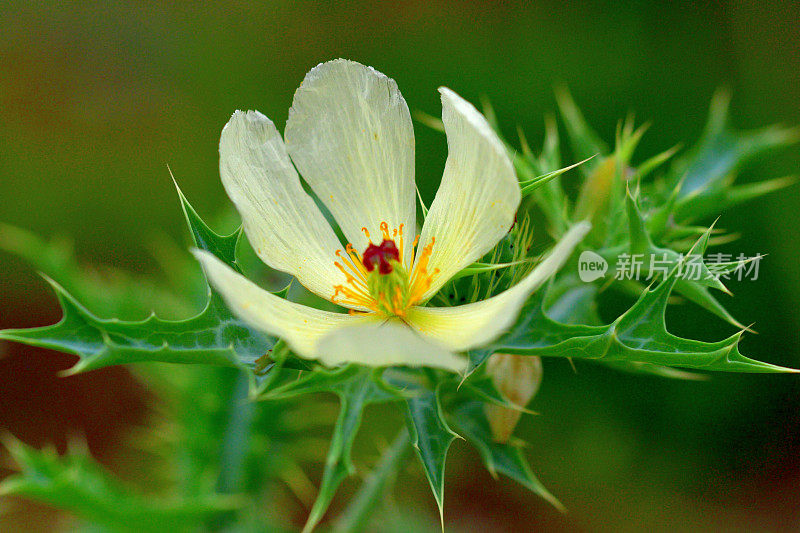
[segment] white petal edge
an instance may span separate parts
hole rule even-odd
[[[427,269],[428,273],[440,269],[422,300],[427,300],[456,273],[478,259],[494,247],[513,225],[515,215],[521,200],[521,193],[518,180],[504,145],[482,115],[468,102],[449,89],[439,88],[443,108],[442,117],[447,137],[448,155],[441,183],[426,218],[419,243],[421,247],[435,239]]]
[[[394,80],[371,68],[352,61],[340,59],[320,64],[309,72],[295,94],[286,127],[285,135],[288,152],[304,179],[333,215],[346,237],[361,254],[369,243],[361,228],[366,227],[375,243],[381,243],[380,223],[386,221],[390,230],[404,224],[405,244],[405,257],[409,257],[416,230],[416,203],[414,177],[414,135],[409,109]]]
[[[334,330],[349,324],[364,322],[371,318],[364,315],[352,315],[319,310],[280,298],[261,288],[225,264],[208,251],[192,250],[194,255],[202,265],[209,281],[221,295],[232,313],[257,330],[285,340],[292,350],[298,355],[305,358],[316,359],[318,355],[317,346],[319,339]]]
[[[283,140],[272,122],[258,111],[236,111],[222,131],[220,142],[220,172],[224,188],[242,217],[245,233],[258,256],[270,267],[293,275],[309,290],[327,299],[333,295],[335,285],[345,283],[345,276],[333,265],[337,259],[334,251],[342,247],[331,227],[311,197],[303,190],[297,173],[289,159]]]
[[[547,257],[536,266],[534,270],[513,287],[489,299],[469,304],[452,307],[415,307],[409,310],[406,317],[409,324],[430,339],[455,352],[461,352],[488,344],[512,326],[528,297],[559,270],[591,228],[589,222],[582,222],[573,226],[554,247]]]

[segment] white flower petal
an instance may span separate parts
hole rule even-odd
[[[222,296],[231,311],[251,326],[270,335],[284,339],[297,355],[331,365],[355,363],[371,366],[385,366],[396,365],[436,367],[458,372],[463,371],[467,365],[465,359],[452,353],[435,342],[425,339],[397,319],[388,320],[373,314],[353,315],[323,311],[285,300],[262,289],[206,251],[193,250],[195,257],[200,261],[210,282]]]
[[[194,255],[201,263],[210,282],[222,296],[232,313],[253,327],[270,335],[284,339],[294,352],[303,357],[311,359],[317,358],[317,344],[320,338],[334,330],[347,324],[359,323],[369,319],[366,315],[351,315],[319,310],[283,299],[259,287],[206,251],[194,250]]]
[[[448,88],[440,88],[443,108],[442,116],[446,132],[449,152],[441,184],[426,218],[419,243],[422,247],[435,238],[427,270],[430,274],[438,267],[439,273],[423,297],[425,301],[455,274],[488,252],[511,228],[521,197],[520,189],[514,169],[503,144],[482,115],[469,103]]]
[[[318,344],[319,360],[327,364],[332,365],[349,362],[372,366],[395,366],[393,365],[435,367],[456,372],[464,372],[467,362],[464,357],[456,355],[444,348],[438,343],[424,338],[398,319],[378,319],[378,320],[345,326],[334,330],[322,338]]]
[[[547,257],[529,274],[515,286],[489,299],[469,304],[452,307],[415,307],[408,310],[407,318],[408,323],[425,335],[449,349],[458,352],[485,345],[495,339],[512,325],[518,316],[520,310],[530,295],[560,269],[589,230],[591,225],[587,222],[582,222],[574,226],[556,245]]]
[[[405,236],[405,257],[409,257],[416,226],[414,175],[414,136],[409,110],[394,81],[371,68],[355,62],[340,59],[318,65],[308,73],[295,94],[286,127],[285,136],[289,154],[305,180],[333,215],[346,237],[361,254],[369,242],[360,228],[366,227],[375,243],[381,242],[380,223],[386,221],[390,230],[403,224]]]
[[[336,250],[342,246],[329,224],[311,197],[303,190],[297,173],[288,157],[283,140],[274,125],[267,117],[255,111],[236,111],[223,130],[220,141],[220,172],[224,187],[242,217],[245,233],[259,257],[269,266],[293,275],[308,289],[329,300],[334,292],[333,286],[345,283],[345,277],[334,265]]]

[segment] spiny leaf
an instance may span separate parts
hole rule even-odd
[[[407,429],[403,428],[388,449],[382,453],[380,461],[364,481],[359,491],[352,499],[345,510],[339,517],[333,527],[333,531],[341,533],[361,531],[367,527],[374,514],[373,510],[378,506],[380,498],[387,492],[388,486],[392,484],[406,454],[409,449],[409,435]]]
[[[283,400],[307,394],[337,390],[343,388],[352,381],[364,376],[365,368],[350,364],[336,368],[319,367],[307,372],[297,372],[281,368],[275,370],[286,375],[280,377],[276,377],[267,385],[266,383],[257,390],[253,391],[252,398],[257,401],[262,400]]]
[[[236,257],[236,247],[242,232],[241,227],[231,234],[226,236],[218,234],[209,228],[186,198],[173,176],[172,178],[177,191],[183,212],[191,233],[195,246],[211,253],[236,270],[241,272]]]
[[[729,127],[728,111],[731,95],[726,91],[718,91],[713,98],[706,127],[700,140],[688,153],[673,165],[671,172],[675,183],[682,179],[681,197],[716,192],[728,176],[748,161],[767,150],[790,145],[800,140],[800,130],[773,126],[751,131],[735,131]]]
[[[407,423],[414,447],[430,485],[440,513],[440,519],[443,525],[444,479],[446,457],[450,444],[459,436],[450,429],[445,420],[441,408],[438,391],[426,390],[420,391],[419,395],[407,401]]]
[[[5,444],[14,459],[24,471],[0,481],[0,495],[17,495],[46,502],[56,507],[72,511],[80,516],[112,531],[134,532],[193,531],[201,527],[205,520],[234,509],[241,504],[236,497],[211,496],[194,497],[190,500],[166,501],[162,499],[147,499],[130,491],[113,478],[85,453],[75,453],[62,457],[57,456],[55,452],[39,451],[11,437],[6,437]]]
[[[542,484],[532,472],[524,455],[519,445],[498,443],[493,440],[490,426],[480,402],[466,402],[458,407],[453,414],[452,421],[457,428],[471,444],[475,447],[488,471],[496,478],[498,474],[505,475],[524,486],[547,501],[563,513],[565,508]]]
[[[58,297],[63,313],[61,321],[54,325],[27,329],[0,330],[0,338],[78,355],[81,360],[67,372],[73,374],[112,365],[150,361],[180,363],[196,363],[235,366],[252,368],[257,360],[272,348],[274,340],[259,333],[232,315],[217,294],[210,290],[207,305],[197,316],[184,320],[164,320],[153,315],[142,321],[123,321],[116,319],[100,319],[91,313],[56,282],[48,279]],[[179,190],[179,195],[195,244],[213,253],[233,267],[238,269],[235,259],[235,246],[241,230],[229,236],[221,236],[209,229]]]
[[[361,422],[364,408],[370,404],[397,399],[381,387],[372,378],[372,370],[361,367],[347,366],[347,379],[338,379],[343,373],[333,373],[323,370],[316,370],[317,375],[327,375],[323,380],[332,375],[337,377],[336,383],[325,384],[325,390],[336,393],[340,400],[340,412],[333,433],[317,498],[313,505],[303,531],[308,532],[312,531],[323,517],[339,486],[345,478],[354,472],[351,456],[351,449]],[[305,390],[316,390],[315,386]]]
[[[575,284],[574,280],[562,279],[561,283],[553,282],[546,294],[544,303],[547,316],[557,322],[573,324],[601,325],[602,321],[597,313],[596,299],[598,292],[598,288],[595,284],[581,283]],[[652,375],[660,377],[675,379],[698,380],[707,379],[705,375],[653,364],[630,361],[610,361],[600,360],[600,364],[617,370],[631,373]]]
[[[689,222],[702,219],[716,215],[732,207],[751,200],[793,185],[799,180],[795,175],[780,178],[735,186],[728,186],[716,189],[702,190],[681,197],[670,211],[678,222]]]
[[[153,315],[143,321],[122,321],[115,319],[101,319],[93,315],[54,281],[48,279],[56,294],[63,312],[63,318],[55,325],[26,329],[10,329],[0,331],[0,339],[7,340],[77,355],[80,359],[67,373],[72,374],[114,365],[151,361],[175,363],[196,363],[233,366],[250,366],[273,346],[273,342],[229,314],[217,296],[212,295],[206,308],[195,317],[180,321],[163,320]]]
[[[580,110],[574,101],[569,91],[565,87],[561,87],[556,90],[556,100],[564,122],[569,139],[576,157],[582,159],[589,158],[597,154],[607,155],[609,151],[607,145],[602,141],[597,133],[589,126]],[[599,159],[581,167],[587,174],[593,170],[600,163]]]
[[[648,231],[647,226],[639,210],[636,200],[629,190],[626,196],[626,203],[630,241],[630,254],[640,256],[642,271],[652,275],[656,274],[651,267],[657,266],[660,272],[665,273],[672,270],[682,262],[686,267],[697,270],[690,278],[684,279],[684,284],[689,284],[706,286],[730,293],[720,279],[711,272],[702,259],[702,255],[705,251],[708,240],[708,235],[702,235],[703,245],[691,254],[696,260],[688,262],[687,257],[669,248],[660,247],[655,245]]]
[[[559,323],[546,316],[542,308],[543,290],[535,294],[523,309],[518,320],[508,333],[487,347],[470,353],[471,366],[473,370],[483,363],[493,352],[502,352],[614,362],[625,361],[675,367],[717,371],[766,373],[799,372],[795,370],[754,360],[739,353],[738,346],[742,331],[724,340],[710,343],[678,337],[667,331],[665,320],[667,302],[677,279],[674,270],[671,275],[655,287],[644,291],[637,302],[610,325],[598,326]]]
[[[749,330],[749,328],[741,323],[713,296],[708,288],[699,284],[686,280],[677,280],[675,288],[676,292],[737,328],[744,330]]]
[[[630,361],[599,361],[605,366],[624,372],[632,374],[640,374],[654,376],[671,379],[691,381],[705,381],[709,380],[709,375],[679,369],[666,366]]]
[[[680,144],[675,146],[649,158],[637,166],[636,171],[636,177],[640,180],[642,180],[659,168],[676,154],[680,148]]]
[[[491,263],[476,262],[471,264],[455,274],[450,280],[454,280],[487,272],[491,272],[497,270],[525,263],[527,261],[516,261],[518,262],[499,263],[495,264]]]
[[[524,407],[509,401],[507,397],[498,390],[492,378],[487,374],[472,373],[459,384],[457,391],[459,397],[471,397],[501,407],[531,414],[533,412]]]
[[[560,176],[556,176],[552,179],[547,181],[543,186],[532,191],[536,206],[541,210],[547,220],[550,232],[557,237],[563,235],[569,228],[569,202],[562,186]],[[545,134],[541,153],[538,158],[534,157],[529,150],[523,152],[522,156],[530,167],[536,170],[537,174],[545,174],[558,170],[561,166],[560,143],[556,121],[552,115],[545,118]],[[524,148],[527,143],[522,143]]]

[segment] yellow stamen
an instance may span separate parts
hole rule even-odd
[[[355,305],[367,308],[373,311],[377,311],[374,300],[367,294],[360,290],[341,285],[334,286],[335,291],[331,298],[331,302],[343,305]],[[337,301],[337,297],[341,294],[343,296],[343,300]]]
[[[401,291],[400,287],[396,287],[395,290],[392,301],[392,307],[395,315],[402,317],[406,316],[405,315],[405,310],[406,306],[404,304],[402,291]]]
[[[335,291],[330,300],[331,302],[346,306],[357,306],[366,308],[375,311],[377,310],[374,300],[369,294],[367,283],[367,273],[358,255],[354,250],[352,245],[348,244],[346,248],[346,256],[341,249],[335,251],[336,256],[340,258],[342,262],[334,261],[335,266],[345,277],[346,285],[337,285],[333,287]]]
[[[403,234],[404,224],[400,224],[398,229],[394,230],[394,236],[397,237],[397,244],[399,252],[400,260],[401,264],[405,265],[404,258],[404,238]],[[411,265],[407,265],[410,268]]]
[[[412,269],[411,276],[406,281],[384,293],[376,294],[373,285],[376,280],[369,276],[382,275],[375,271],[368,272],[362,261],[362,257],[351,244],[347,244],[344,250],[336,250],[335,254],[340,261],[334,261],[335,266],[344,276],[346,283],[334,286],[334,293],[329,300],[345,307],[359,307],[370,311],[348,311],[352,314],[371,312],[404,317],[408,308],[420,302],[432,285],[434,277],[440,272],[438,268],[429,273],[429,263],[435,241],[434,237],[422,250],[418,250],[420,236],[416,235],[410,250],[410,257],[405,257],[404,242],[404,224],[391,230],[386,222],[381,222],[379,226],[383,239],[394,241],[399,253],[399,268]],[[362,227],[362,231],[371,242],[370,234],[366,227]],[[415,266],[415,258],[418,262]]]
[[[428,271],[428,266],[434,244],[435,244],[435,237],[432,237],[431,241],[424,247],[419,257],[419,260],[415,267],[411,277],[409,296],[407,305],[410,306],[422,300],[425,293],[431,286],[434,278],[440,271],[437,267],[430,274]],[[415,246],[418,241],[418,236],[415,240]]]
[[[388,229],[388,225],[386,221],[382,222],[381,222],[380,226],[379,226],[382,233],[384,239],[387,240],[392,240]]]

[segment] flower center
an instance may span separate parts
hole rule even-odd
[[[341,261],[335,261],[335,265],[345,276],[346,284],[336,286],[331,301],[346,306],[362,307],[370,311],[392,316],[405,316],[406,309],[420,301],[430,286],[438,268],[429,274],[427,267],[435,239],[422,249],[415,269],[410,276],[408,270],[414,263],[417,237],[412,246],[412,253],[409,262],[404,261],[404,244],[403,225],[390,232],[387,222],[382,222],[380,226],[383,238],[381,244],[373,244],[367,228],[361,228],[371,242],[360,257],[351,244],[347,244],[344,255],[340,249],[335,252]]]
[[[389,239],[384,239],[382,243],[378,246],[370,243],[363,255],[362,262],[368,272],[373,272],[377,266],[380,275],[387,275],[393,272],[393,267],[392,263],[399,263],[399,251],[394,241]]]

